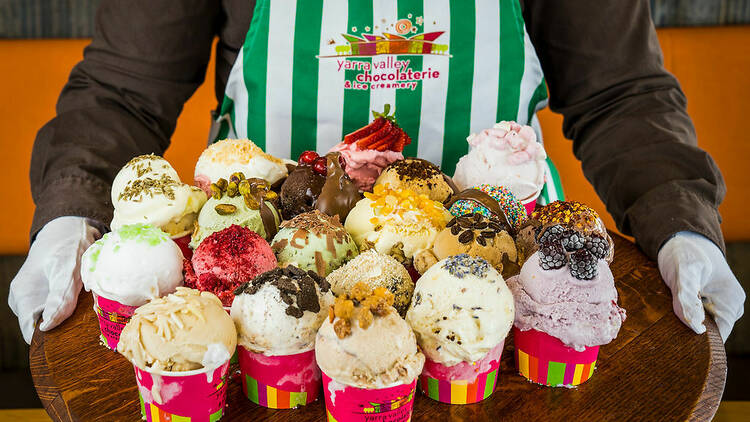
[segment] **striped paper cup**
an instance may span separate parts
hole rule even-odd
[[[517,369],[520,374],[529,380],[536,383],[549,386],[573,386],[581,384],[592,377],[600,346],[588,347],[583,351],[579,352],[572,348],[566,346],[558,339],[545,333],[532,329],[523,332],[514,326],[513,330],[515,343],[515,360]]]
[[[190,371],[153,373],[134,366],[139,395],[140,407],[143,419],[148,422],[179,421],[202,422],[211,422],[219,420],[223,414],[226,401],[227,377],[229,361],[216,368],[206,368]]]
[[[416,378],[410,383],[379,389],[363,389],[342,384],[322,373],[326,408],[327,422],[405,422],[411,419],[417,380]]]
[[[488,398],[493,394],[498,380],[500,360],[504,344],[502,341],[478,362],[462,362],[452,366],[444,366],[443,364],[426,359],[419,383],[421,389],[425,395],[436,401],[451,404],[467,404],[479,402]]]
[[[237,346],[243,391],[250,401],[264,407],[276,409],[291,409],[306,405],[315,401],[319,395],[320,390],[321,374],[316,362],[314,350],[292,355],[280,356],[268,356],[252,352],[241,346]]]
[[[107,299],[92,292],[94,303],[94,310],[97,315],[100,327],[100,339],[110,350],[116,350],[122,330],[138,307],[134,306],[125,305],[113,300]]]

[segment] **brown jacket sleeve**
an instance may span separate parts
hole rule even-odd
[[[108,225],[112,217],[110,186],[117,171],[133,156],[149,153],[162,154],[167,147],[184,103],[203,81],[222,5],[214,0],[176,1],[136,0],[103,0],[97,10],[95,35],[91,44],[85,49],[83,60],[73,69],[57,103],[57,116],[39,131],[33,147],[30,174],[33,198],[36,205],[31,231],[32,238],[45,223],[59,216],[72,215],[91,218]]]
[[[655,259],[662,244],[677,232],[685,230],[701,233],[724,249],[718,209],[726,190],[720,171],[711,157],[697,146],[695,130],[686,111],[686,99],[677,81],[663,67],[663,59],[651,18],[648,0],[580,0],[570,1],[548,0],[525,0],[524,15],[530,37],[538,53],[550,91],[550,108],[564,116],[563,130],[566,137],[573,140],[574,155],[581,161],[585,176],[593,185],[622,232],[633,236],[648,256]]]

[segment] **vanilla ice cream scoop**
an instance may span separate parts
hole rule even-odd
[[[508,188],[521,202],[526,203],[537,198],[545,184],[546,153],[541,144],[537,142],[536,132],[529,126],[521,125],[515,122],[502,121],[478,134],[472,134],[467,138],[470,148],[469,153],[460,158],[457,164],[453,180],[461,191],[481,184],[498,185]]]
[[[114,212],[111,228],[115,230],[127,224],[143,223],[152,225],[163,230],[173,237],[183,236],[192,232],[194,222],[207,197],[200,189],[181,182],[175,170],[164,158],[154,155],[142,155],[132,159],[119,171],[113,182],[111,196]]]
[[[236,347],[237,335],[233,321],[224,309],[220,300],[213,294],[183,287],[179,287],[176,292],[162,298],[155,299],[137,309],[131,319],[122,331],[117,350],[139,368],[146,370],[175,372],[218,367],[229,360]]]
[[[329,284],[313,271],[304,271],[291,265],[284,268],[277,268],[262,274],[237,289],[230,313],[238,330],[238,344],[253,352],[271,356],[290,355],[312,350],[315,345],[315,335],[328,314],[328,309],[333,300]]]
[[[82,256],[81,267],[81,279],[87,291],[92,291],[99,296],[131,306],[140,306],[152,299],[157,298],[172,292],[183,283],[183,255],[178,245],[163,231],[149,225],[135,224],[123,226],[113,232],[107,233],[88,248]]]
[[[431,267],[417,282],[412,302],[406,316],[406,320],[414,331],[421,349],[429,359],[447,366],[452,366],[461,362],[477,362],[506,338],[515,317],[513,297],[500,274],[484,259],[463,254],[443,259]]]
[[[196,185],[203,189],[207,196],[211,194],[210,185],[222,178],[227,179],[234,173],[241,172],[247,179],[260,178],[266,180],[270,185],[275,183],[288,175],[287,163],[296,164],[292,161],[284,160],[269,155],[251,141],[247,139],[225,139],[210,145],[200,156],[196,164],[194,176]]]

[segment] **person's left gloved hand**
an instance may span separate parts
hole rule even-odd
[[[735,323],[744,313],[745,292],[732,272],[721,250],[708,238],[693,232],[679,232],[662,246],[658,254],[658,266],[663,279],[672,292],[674,311],[680,320],[699,334],[706,331],[704,323],[705,315],[704,308],[714,317],[723,340],[726,341]]]

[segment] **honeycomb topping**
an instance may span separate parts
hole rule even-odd
[[[380,185],[376,185],[371,193],[365,193],[364,196],[372,201],[370,205],[373,209],[375,216],[370,222],[375,225],[379,224],[382,218],[386,218],[397,215],[403,218],[407,212],[415,212],[421,214],[435,226],[441,229],[445,226],[446,221],[445,214],[445,209],[441,203],[430,199],[426,194],[417,194],[410,189],[396,190],[392,189],[388,186]]]
[[[350,294],[345,294],[337,297],[334,303],[329,309],[329,322],[333,323],[333,327],[337,336],[342,339],[351,334],[353,324],[356,323],[362,329],[367,329],[373,322],[375,317],[387,315],[393,309],[394,295],[384,287],[378,287],[372,291],[364,282],[359,282],[352,289]]]

